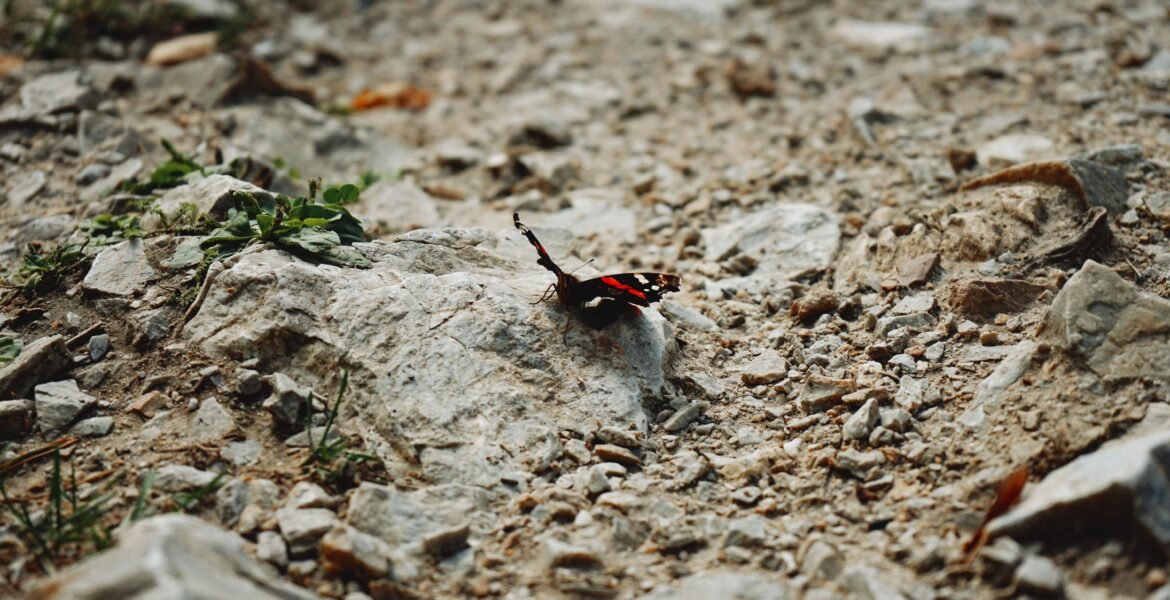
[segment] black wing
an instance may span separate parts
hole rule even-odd
[[[665,293],[679,291],[680,278],[676,275],[649,272],[645,273],[627,273],[602,276],[573,284],[569,292],[573,301],[586,306],[598,299],[610,298],[641,306],[648,306],[652,303],[660,301]]]

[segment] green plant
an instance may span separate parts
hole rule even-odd
[[[26,541],[38,563],[46,573],[54,572],[56,563],[66,558],[67,553],[89,542],[97,551],[111,546],[112,538],[106,523],[115,494],[112,489],[118,482],[118,478],[112,479],[99,490],[83,500],[76,478],[76,472],[71,467],[68,482],[63,476],[60,451],[55,448],[52,454],[53,459],[46,504],[38,510],[30,510],[28,502],[12,499],[1,481],[0,490],[5,507],[18,526],[20,535]]]
[[[310,476],[325,485],[337,488],[343,487],[346,482],[352,481],[357,466],[369,462],[379,462],[375,456],[351,450],[345,437],[333,432],[340,406],[348,387],[349,370],[345,370],[340,383],[336,399],[332,405],[327,407],[325,424],[320,439],[315,442],[313,438],[313,422],[312,405],[310,401],[307,419],[306,432],[308,436],[310,452],[301,465],[308,469]]]
[[[174,506],[173,512],[187,512],[200,504],[221,486],[226,476],[226,472],[220,472],[209,482],[191,491],[180,492],[175,494],[170,498]]]
[[[145,181],[136,179],[122,183],[118,188],[119,191],[137,195],[148,195],[153,193],[157,190],[173,188],[186,182],[187,175],[194,173],[205,174],[205,167],[197,162],[192,158],[179,152],[168,139],[162,138],[161,143],[170,156],[169,160],[156,167]]]
[[[250,192],[236,191],[231,195],[236,207],[229,211],[228,217],[202,241],[201,246],[205,251],[215,251],[217,257],[225,257],[256,243],[270,243],[278,247],[309,258],[337,265],[366,268],[370,262],[348,245],[365,240],[362,225],[339,202],[355,196],[356,186],[326,189],[325,204],[315,203],[318,180],[310,181],[310,194],[306,197],[291,198],[281,195],[259,198]]]
[[[117,215],[103,214],[84,221],[78,228],[87,234],[91,244],[98,245],[107,245],[134,238],[141,238],[144,234],[141,228],[139,216],[133,215]]]
[[[4,336],[0,336],[0,363],[10,362],[15,359],[19,355],[23,345],[21,340]]]
[[[59,245],[49,252],[43,252],[30,243],[21,266],[16,272],[9,275],[5,286],[12,290],[0,304],[5,304],[19,294],[28,299],[56,289],[68,275],[81,269],[90,258],[84,253],[85,244],[67,244]]]

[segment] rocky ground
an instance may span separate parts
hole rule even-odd
[[[1091,0],[1060,4],[941,0],[876,3],[721,0],[266,2],[171,0],[128,13],[99,2],[50,14],[45,2],[6,2],[0,32],[0,267],[8,274],[0,322],[0,420],[4,509],[0,522],[0,590],[11,597],[649,598],[1166,598],[1170,524],[1170,9],[1155,0]],[[562,266],[581,275],[654,270],[681,275],[682,291],[601,331],[576,323],[557,302],[534,303],[554,279],[510,221],[518,211]]]

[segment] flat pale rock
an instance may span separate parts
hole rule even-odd
[[[145,285],[157,277],[157,272],[147,261],[144,242],[137,238],[120,242],[103,250],[96,256],[90,269],[83,280],[82,285],[87,292],[115,296],[129,296],[142,291]]]
[[[1142,291],[1109,268],[1090,260],[1066,283],[1054,300],[1040,325],[1039,336],[1084,361],[1088,368],[1104,378],[1126,380],[1147,377],[1164,381],[1170,380],[1170,301]]]
[[[121,534],[115,547],[76,564],[47,581],[28,597],[37,600],[85,600],[97,598],[150,598],[158,600],[183,600],[197,598],[276,600],[313,600],[318,596],[279,577],[271,567],[255,559],[245,551],[245,539],[189,515],[168,514],[144,519]]]

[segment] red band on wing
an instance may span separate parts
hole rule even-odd
[[[624,284],[611,277],[606,276],[601,278],[601,281],[608,286],[616,289],[621,290],[641,299],[646,299],[645,293],[638,289]]]

